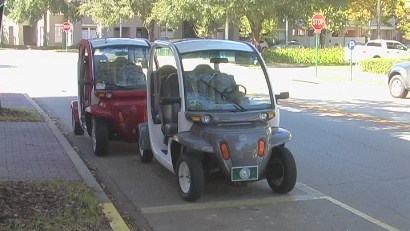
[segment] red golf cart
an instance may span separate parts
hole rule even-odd
[[[130,142],[136,142],[138,132],[136,132],[137,124],[146,121],[146,79],[148,59],[150,45],[148,40],[144,39],[118,38],[102,38],[98,39],[84,39],[80,41],[78,61],[78,99],[71,102],[72,120],[73,131],[75,135],[83,135],[85,130],[92,138],[93,150],[95,154],[100,156],[107,154],[110,140],[120,140]]]

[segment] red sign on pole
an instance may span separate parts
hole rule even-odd
[[[315,14],[312,19],[312,25],[314,29],[318,31],[322,30],[326,23],[325,17],[321,14]]]
[[[68,22],[64,22],[63,25],[63,30],[64,32],[68,32],[70,30],[71,26],[72,25]]]

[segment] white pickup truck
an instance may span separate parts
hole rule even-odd
[[[349,63],[352,55],[352,63],[356,63],[363,59],[370,58],[410,58],[410,53],[407,47],[401,43],[397,41],[393,40],[385,40],[380,39],[376,40],[370,40],[364,45],[359,45],[354,48],[352,52],[346,47],[346,59]]]

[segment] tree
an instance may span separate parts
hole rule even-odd
[[[110,27],[115,25],[119,23],[124,20],[133,19],[138,16],[143,22],[145,27],[148,29],[151,42],[154,38],[154,30],[155,22],[150,17],[153,5],[155,4],[155,1],[147,0],[90,0],[82,3],[79,8],[81,15],[90,15],[93,21],[97,23],[103,27]]]
[[[410,20],[408,16],[409,14],[410,16],[410,8],[408,7],[406,7],[405,2],[406,1],[402,0],[397,3],[397,7],[395,12],[395,18],[398,24],[398,28],[403,32],[405,38],[409,40],[410,40]]]
[[[14,21],[18,23],[22,23],[27,21],[30,25],[34,25],[36,23],[41,19],[43,19],[43,45],[46,46],[48,42],[48,38],[47,23],[48,25],[47,16],[48,12],[55,14],[61,13],[66,14],[68,13],[69,5],[63,0],[7,0],[5,4],[5,14],[9,17]],[[74,19],[78,19],[78,17],[71,17]]]
[[[2,20],[3,16],[4,4],[4,0],[0,0],[0,32],[2,29]]]
[[[406,6],[406,0],[383,0],[380,5],[381,11],[381,23],[384,24],[389,25],[392,18],[399,22],[398,27],[404,31],[407,37],[410,37],[410,28],[408,16],[409,14],[409,10]],[[366,1],[358,0],[350,0],[350,11],[349,9],[350,20],[354,20],[358,26],[368,26],[366,33],[370,33],[370,22],[373,20],[377,20],[377,0],[370,0]],[[369,34],[365,34],[365,36],[369,36]]]
[[[225,23],[226,15],[226,3],[222,1],[212,0],[160,0],[154,5],[151,17],[154,20],[169,27],[177,28],[183,21],[192,22],[196,30],[197,36],[202,37],[216,36],[217,28]]]

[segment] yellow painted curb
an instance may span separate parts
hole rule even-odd
[[[109,219],[111,228],[115,231],[130,231],[130,230],[123,219],[120,215],[115,207],[112,203],[108,202],[102,204],[103,208],[103,211]]]

